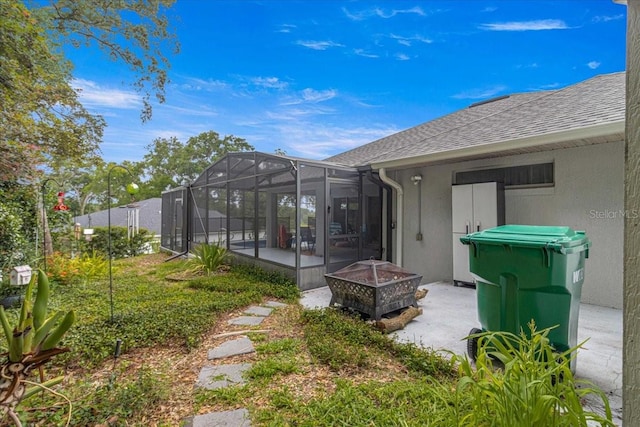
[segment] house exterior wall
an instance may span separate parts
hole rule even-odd
[[[627,217],[625,227],[624,303],[623,362],[623,424],[629,426],[640,425],[640,331],[638,327],[640,316],[640,285],[638,278],[640,271],[640,225],[638,219]],[[627,19],[627,44],[626,53],[627,63],[626,86],[626,138],[625,181],[626,185],[625,208],[631,210],[640,208],[640,137],[640,68],[640,0],[629,0]]]
[[[506,189],[505,194],[505,223],[510,224],[549,225],[568,226],[576,230],[585,230],[592,243],[586,266],[586,277],[583,287],[582,302],[618,308],[622,308],[624,195],[623,179],[624,167],[624,142],[603,144],[529,154],[408,169],[395,172],[395,178],[404,188],[405,197],[403,233],[404,245],[403,267],[424,276],[424,282],[452,279],[452,257],[451,186],[454,173],[461,171],[550,162],[555,164],[554,187],[522,189]],[[411,183],[410,176],[422,174],[422,213],[418,215],[417,192],[419,187]],[[417,240],[419,215],[422,219],[421,229],[424,239]],[[630,215],[640,215],[640,212],[629,212]]]

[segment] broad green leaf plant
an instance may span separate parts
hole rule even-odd
[[[219,268],[230,260],[231,255],[226,248],[216,244],[208,244],[204,243],[196,246],[193,250],[193,258],[188,259],[193,268],[193,271],[201,272],[208,276],[216,272]]]
[[[22,425],[15,411],[16,407],[22,400],[36,392],[59,383],[63,380],[62,376],[43,382],[43,365],[56,355],[69,351],[68,348],[57,347],[60,341],[73,324],[75,320],[75,314],[73,310],[66,313],[57,312],[47,316],[47,309],[50,289],[47,276],[42,270],[38,270],[27,286],[18,321],[16,325],[11,325],[3,307],[0,305],[0,320],[7,344],[8,350],[0,367],[1,371],[0,384],[0,409],[3,418],[9,417],[17,427]],[[26,380],[35,369],[39,369],[40,375],[40,384]],[[32,289],[37,286],[34,300]],[[27,384],[33,384],[33,387],[27,388]]]
[[[525,427],[570,426],[613,426],[611,409],[606,395],[589,381],[575,379],[570,364],[581,344],[562,352],[556,352],[548,338],[550,328],[537,331],[533,321],[528,325],[531,333],[486,332],[470,336],[478,339],[478,350],[474,369],[466,356],[460,360],[459,366],[461,377],[457,386],[457,393],[463,406],[471,409],[461,414],[460,425]],[[594,395],[601,399],[604,408],[603,415],[586,410],[583,405],[583,399],[589,395]]]

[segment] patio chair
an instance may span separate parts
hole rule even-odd
[[[302,249],[302,243],[306,241],[306,246],[308,250],[313,251],[315,250],[315,236],[314,236],[310,227],[300,227],[300,240],[301,247]]]

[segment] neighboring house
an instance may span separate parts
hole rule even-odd
[[[597,76],[563,89],[518,94],[478,103],[448,115],[381,139],[327,159],[332,162],[355,166],[367,165],[399,184],[393,195],[394,207],[392,221],[397,222],[392,242],[402,250],[393,260],[422,275],[427,282],[452,278],[452,184],[492,180],[502,173],[511,173],[511,183],[505,182],[505,220],[506,224],[560,225],[586,231],[593,244],[587,261],[582,301],[621,309],[623,285],[623,224],[625,215],[639,215],[639,212],[624,212],[624,181],[625,72]],[[420,186],[412,185],[411,176],[422,175]],[[419,228],[423,235],[422,240],[415,240]],[[422,194],[418,199],[417,192],[421,187]]]
[[[132,216],[136,216],[138,227],[149,230],[150,234],[159,239],[161,228],[161,198],[152,198],[135,202],[128,205],[117,206],[111,208],[111,226],[131,227],[135,223]],[[75,222],[80,224],[83,229],[95,227],[99,226],[104,227],[108,226],[108,210],[103,210],[72,218]]]
[[[276,245],[268,240],[264,249],[257,247],[247,255],[260,262],[293,268],[301,290],[324,285],[323,273],[330,272],[352,260],[379,256],[423,276],[423,283],[453,279],[452,186],[458,184],[498,181],[504,184],[504,215],[506,224],[550,225],[565,226],[586,232],[592,243],[587,262],[582,297],[583,302],[621,308],[623,284],[623,224],[625,215],[636,215],[640,212],[624,212],[624,181],[625,73],[615,73],[600,76],[557,90],[522,93],[488,100],[318,162],[259,153],[231,154],[209,167],[193,184],[196,194],[235,194],[246,198],[240,206],[259,205],[263,197],[266,215],[250,211],[263,232],[272,237],[276,219],[275,208],[282,193],[300,197],[299,210],[305,198],[312,198],[315,207],[317,230],[313,258],[297,251],[295,261],[286,262],[267,257]],[[162,194],[168,207],[181,198],[184,188]],[[189,228],[182,222],[163,227],[163,236]],[[338,239],[328,232],[334,222],[343,224]],[[206,197],[200,201],[195,197],[194,205],[207,206]],[[179,253],[180,247],[163,245],[167,249]]]

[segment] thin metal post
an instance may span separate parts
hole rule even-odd
[[[112,263],[112,254],[111,231],[111,179],[111,173],[113,169],[119,168],[124,169],[133,179],[133,175],[129,169],[121,165],[115,165],[109,169],[108,174],[108,195],[107,199],[108,205],[108,249],[109,271],[109,285],[110,307],[110,320],[112,324],[114,321],[114,313],[113,290]]]

